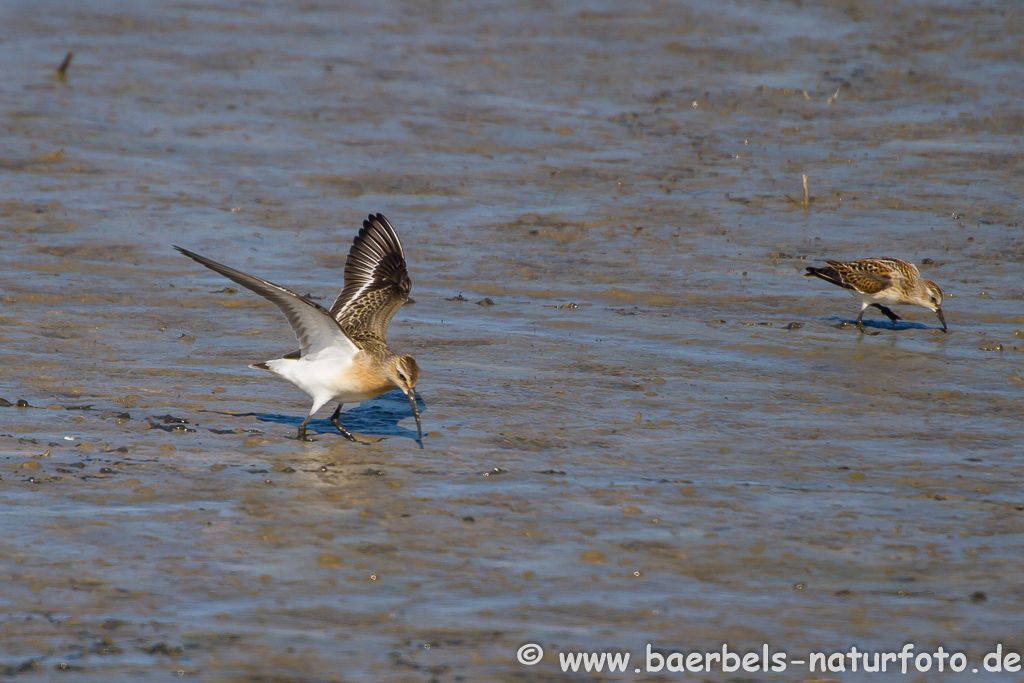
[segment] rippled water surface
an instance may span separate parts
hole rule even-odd
[[[1021,489],[1024,323],[1022,212],[1024,12],[1018,3],[760,2],[284,3],[6,2],[0,14],[0,515],[0,676],[29,680],[402,681],[682,680],[682,674],[562,674],[557,652],[721,649],[805,652],[946,647],[978,661],[997,643],[1020,652],[1024,494]],[[173,252],[176,243],[330,303],[340,288],[345,254],[364,215],[381,210],[403,237],[416,301],[397,313],[388,341],[421,364],[422,449],[405,398],[397,392],[351,408],[342,419],[365,443],[345,442],[320,413],[314,444],[292,440],[309,402],[294,386],[245,366],[294,350],[292,334],[274,306]],[[870,312],[871,338],[850,327],[858,304],[842,290],[800,275],[815,260],[876,255],[910,259],[946,291],[947,336],[928,310],[904,308],[898,325]],[[754,681],[822,678],[799,667],[744,675]],[[543,645],[544,661],[528,668],[515,659],[524,642]],[[63,79],[53,72],[68,50],[75,54]],[[801,175],[807,174],[810,204],[802,207]]]

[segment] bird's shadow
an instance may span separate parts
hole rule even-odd
[[[408,400],[401,391],[391,391],[342,413],[339,418],[342,425],[351,432],[357,435],[361,434],[384,437],[406,437],[416,441],[423,448],[422,440],[418,439],[416,431],[400,426],[398,422],[411,416]],[[337,404],[328,404],[317,413],[324,418],[313,417],[308,424],[309,436],[313,437],[342,436],[330,421],[330,417]],[[291,415],[249,412],[251,413],[221,413],[237,417],[254,417],[261,422],[275,423],[290,426],[296,431],[304,418],[305,414]],[[422,417],[427,410],[427,405],[417,393],[417,407]]]
[[[891,321],[885,318],[880,319],[863,319],[864,327],[882,330],[897,331],[910,329],[923,330],[928,330],[933,328],[923,323],[908,321],[904,319],[897,321]],[[856,329],[856,319],[851,319],[835,316],[823,318],[824,320],[842,324],[851,328]]]

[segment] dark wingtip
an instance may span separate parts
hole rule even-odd
[[[390,224],[384,215],[379,212],[375,214],[369,214],[367,219],[363,221],[363,229],[369,230],[372,226],[374,222],[378,223],[384,227],[388,227]]]
[[[401,243],[393,227],[382,213],[369,214],[367,219],[363,221],[362,228],[353,240],[353,248],[362,241],[368,239],[376,243],[384,252],[391,251],[402,252]]]

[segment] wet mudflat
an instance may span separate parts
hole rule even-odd
[[[721,649],[788,651],[897,651],[905,644],[965,652],[974,666],[997,644],[1020,652],[1024,305],[1021,187],[1021,7],[1009,4],[841,2],[613,3],[390,4],[48,3],[47,12],[7,5],[0,28],[0,481],[0,674],[15,680],[406,681],[598,681],[597,674],[561,674],[557,652]],[[422,365],[423,448],[403,395],[387,395],[351,409],[342,422],[370,443],[347,443],[319,416],[315,444],[291,439],[309,403],[291,385],[245,366],[296,347],[281,315],[266,302],[171,251],[176,243],[330,303],[340,288],[345,252],[365,213],[385,212],[404,240],[416,299],[397,314],[388,341]],[[913,261],[946,292],[947,336],[925,309],[898,309],[900,324],[868,313],[875,338],[849,328],[858,304],[841,290],[800,275],[816,259],[892,255]],[[745,673],[751,681],[826,678],[795,666],[783,673]],[[523,643],[540,643],[548,654],[532,668],[515,661]],[[599,680],[679,680],[684,674],[631,672]],[[64,79],[53,74],[68,50],[75,54]],[[801,175],[808,175],[810,204],[802,206]]]

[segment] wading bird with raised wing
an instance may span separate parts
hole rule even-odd
[[[339,403],[331,418],[332,423],[350,442],[357,439],[339,422],[343,404],[361,402],[396,388],[405,393],[417,423],[417,439],[423,439],[415,392],[420,370],[412,356],[397,354],[387,346],[385,338],[388,325],[397,310],[407,301],[411,286],[403,250],[397,234],[381,213],[370,215],[354,239],[344,270],[344,286],[330,310],[283,287],[244,273],[182,248],[174,247],[181,253],[274,303],[284,313],[300,344],[300,349],[281,358],[255,363],[251,367],[269,371],[289,381],[310,396],[313,402],[309,412],[298,428],[297,439],[308,442],[307,425],[314,414],[327,403],[336,399]]]

